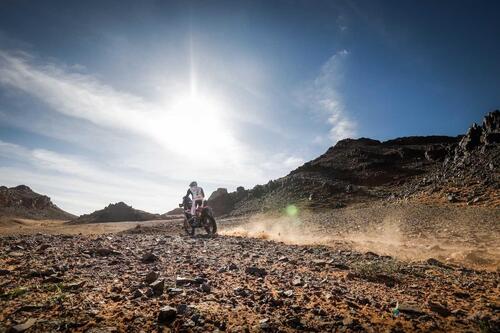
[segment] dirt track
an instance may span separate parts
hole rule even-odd
[[[499,326],[499,297],[497,265],[498,211],[484,209],[456,210],[452,207],[429,207],[418,205],[363,206],[313,214],[304,211],[293,217],[262,216],[220,222],[221,235],[212,239],[182,237],[179,221],[161,221],[134,223],[115,223],[69,226],[56,221],[32,222],[26,220],[20,229],[2,226],[11,235],[0,238],[0,332],[32,318],[32,331],[128,332],[163,330],[206,332],[216,330],[233,332],[256,331],[407,331],[495,331]],[[447,252],[461,245],[473,246],[478,257],[450,258]],[[411,244],[424,244],[419,250],[428,248],[429,252],[400,261],[396,258],[411,255]],[[434,227],[436,218],[440,219],[442,233]],[[437,240],[441,249],[428,247]],[[411,223],[417,215],[420,221],[417,226]],[[430,254],[442,255],[437,259],[428,259]],[[381,256],[386,250],[395,255]]]

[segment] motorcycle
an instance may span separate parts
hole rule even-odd
[[[193,203],[189,197],[183,197],[183,203],[179,204],[179,207],[183,208],[184,218],[183,227],[187,235],[194,236],[196,228],[204,228],[208,235],[215,235],[217,232],[217,224],[215,219],[213,215],[212,209],[206,205],[206,201],[204,200],[201,206],[197,207],[194,217],[191,213],[191,207]]]

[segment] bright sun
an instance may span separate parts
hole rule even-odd
[[[159,128],[161,139],[167,146],[172,148],[179,153],[191,155],[194,148],[200,156],[204,154],[231,154],[235,149],[235,140],[229,130],[230,126],[224,116],[224,107],[220,101],[213,97],[199,94],[186,94],[180,96],[172,102],[168,104],[162,114],[161,120],[152,126]]]

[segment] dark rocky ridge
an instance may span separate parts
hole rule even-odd
[[[68,220],[73,218],[76,216],[64,211],[55,205],[48,196],[42,195],[35,192],[25,185],[20,185],[18,186],[9,188],[5,186],[0,186],[0,216],[34,219],[55,219]]]
[[[110,204],[102,210],[98,210],[90,214],[85,214],[69,222],[74,224],[83,223],[91,223],[108,222],[131,221],[145,221],[149,220],[162,219],[162,215],[149,213],[144,211],[135,209],[128,205],[123,202],[119,202],[114,204]]]
[[[292,171],[287,176],[271,181],[264,185],[257,185],[251,190],[240,189],[229,194],[226,189],[218,189],[209,199],[209,204],[214,206],[217,215],[230,214],[241,214],[282,208],[291,203],[311,208],[334,208],[357,202],[390,198],[395,200],[426,197],[460,202],[489,204],[495,206],[500,205],[498,164],[500,164],[500,111],[496,110],[485,117],[482,126],[473,124],[465,135],[454,137],[443,136],[405,137],[382,142],[366,138],[341,140],[322,155]]]

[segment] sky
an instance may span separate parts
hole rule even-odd
[[[500,27],[498,23],[499,1],[354,1],[257,1],[126,1],[52,1],[0,0],[0,184],[10,186],[25,184],[50,197],[61,208],[75,214],[88,213],[114,202],[123,201],[139,209],[160,213],[173,209],[180,201],[191,181],[196,180],[208,194],[220,186],[232,190],[241,185],[249,188],[283,176],[303,163],[320,155],[342,138],[368,137],[381,140],[410,135],[459,135],[473,122],[480,122],[485,113],[500,107]]]

